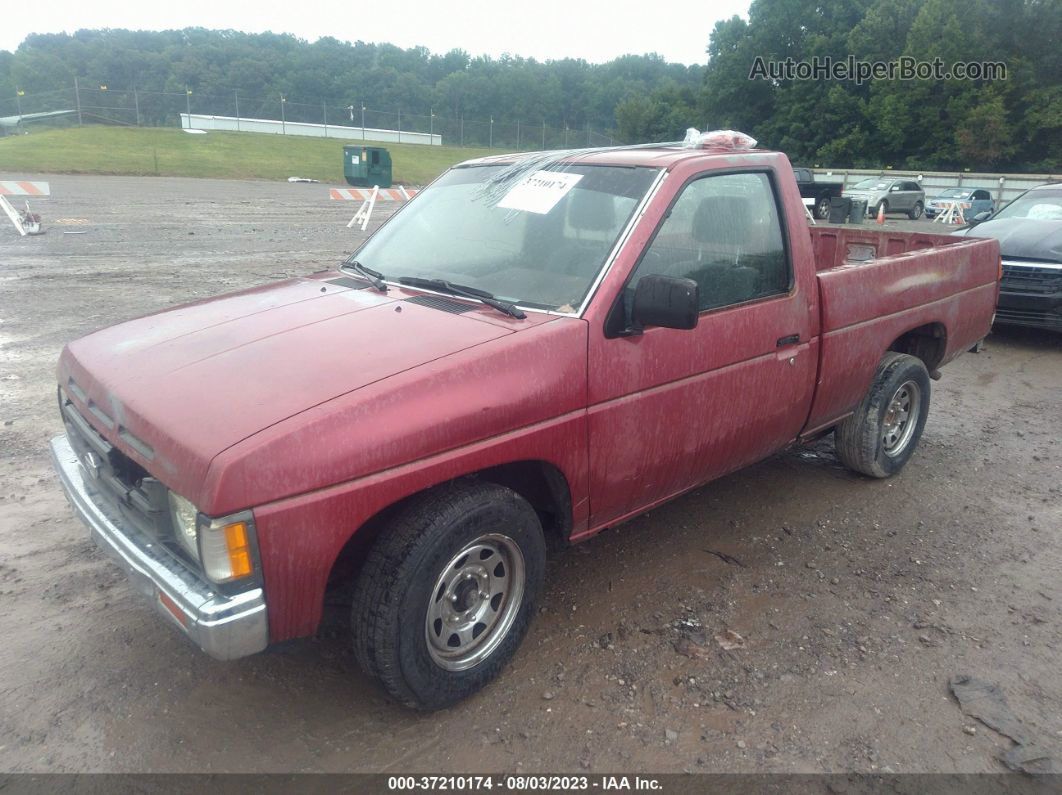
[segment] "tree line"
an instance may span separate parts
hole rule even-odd
[[[709,62],[697,107],[711,125],[748,130],[768,146],[786,151],[793,159],[809,165],[954,170],[1008,170],[1057,173],[1062,167],[1062,1],[1052,0],[754,0],[747,20],[736,17],[717,23],[710,37]],[[1006,80],[881,79],[868,81],[748,80],[750,69],[758,55],[766,61],[844,59],[850,54],[867,61],[891,62],[903,57],[926,63],[939,59],[947,68],[957,62],[1003,62],[1006,66]]]
[[[1047,171],[1062,170],[1062,0],[753,0],[747,19],[736,16],[719,22],[707,36],[707,66],[670,63],[658,55],[627,55],[599,65],[573,58],[542,62],[518,56],[476,57],[461,49],[438,55],[420,47],[404,49],[388,44],[350,43],[327,37],[310,43],[289,35],[191,29],[169,31],[85,30],[72,34],[32,34],[13,52],[0,51],[0,103],[20,91],[25,95],[69,88],[76,75],[88,84],[207,97],[216,95],[285,96],[305,105],[365,105],[376,110],[435,116],[606,130],[623,143],[680,139],[687,127],[740,129],[803,164],[842,167]],[[849,58],[890,63],[902,57],[924,62],[1000,62],[1006,65],[1006,79],[826,79],[749,78],[756,63]],[[175,119],[147,118],[150,123],[173,124]]]
[[[84,30],[68,34],[38,34],[27,37],[14,53],[0,52],[0,98],[69,88],[77,75],[85,86],[107,85],[112,90],[191,94],[198,101],[207,97],[232,97],[235,88],[243,97],[285,97],[306,107],[364,105],[376,111],[484,120],[546,124],[556,127],[615,129],[615,107],[627,97],[665,90],[696,90],[704,68],[667,62],[659,55],[628,55],[600,65],[575,58],[544,62],[518,57],[475,57],[460,49],[437,55],[421,47],[405,49],[389,44],[349,43],[328,37],[310,43],[290,35],[189,29],[166,31]]]

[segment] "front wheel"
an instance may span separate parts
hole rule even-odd
[[[381,532],[357,581],[352,612],[355,652],[361,666],[378,679],[392,696],[408,706],[428,710],[445,707],[477,691],[495,677],[515,652],[529,627],[545,574],[545,541],[536,511],[511,489],[493,484],[468,481],[440,487],[413,499]]]
[[[909,212],[908,215],[911,220],[917,220],[922,214],[924,208],[922,202],[916,202],[915,204]]]
[[[849,468],[871,477],[882,478],[891,476],[904,467],[918,445],[927,418],[930,399],[930,383],[927,369],[921,360],[909,355],[891,352],[882,357],[867,395],[854,413],[839,424],[835,432],[835,446],[839,459]]]

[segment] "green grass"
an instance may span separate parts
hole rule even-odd
[[[209,132],[204,135],[189,134],[174,128],[130,128],[95,126],[47,131],[0,138],[0,172],[181,176],[192,177],[279,180],[295,175],[343,185],[342,146],[357,141],[235,132]],[[423,185],[454,163],[492,153],[485,149],[383,143],[392,155],[395,184]]]

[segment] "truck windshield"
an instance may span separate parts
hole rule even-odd
[[[356,260],[394,282],[401,277],[445,280],[487,291],[501,300],[525,306],[569,312],[579,309],[608,255],[659,171],[652,168],[568,164],[532,174],[510,190],[489,190],[488,182],[506,166],[471,166],[452,169],[416,197],[415,201],[374,234],[356,253]]]

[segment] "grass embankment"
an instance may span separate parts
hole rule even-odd
[[[39,132],[0,138],[0,171],[9,172],[168,176],[279,180],[295,175],[343,185],[342,146],[357,144],[361,141],[233,132],[209,132],[200,136],[171,128],[127,128],[96,126]],[[365,142],[369,145],[385,146],[391,152],[395,184],[423,185],[455,163],[493,153],[489,150],[441,146]]]

